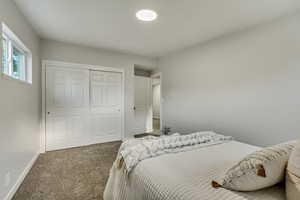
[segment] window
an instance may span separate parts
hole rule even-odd
[[[4,24],[2,24],[2,73],[6,76],[8,76],[14,79],[30,83],[32,82],[31,79],[32,58],[31,53],[29,50],[8,27]]]

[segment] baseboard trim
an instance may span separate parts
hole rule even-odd
[[[71,144],[67,145],[63,143],[58,144],[50,146],[47,149],[46,147],[46,152],[60,150],[74,148],[78,147],[82,147],[96,144],[105,143],[111,142],[120,141],[122,140],[120,136],[108,136],[104,137],[101,137],[85,141],[76,141]]]
[[[33,166],[39,156],[39,153],[37,153],[28,164],[19,177],[17,181],[10,190],[7,195],[4,199],[5,200],[11,200],[24,180],[27,175]]]

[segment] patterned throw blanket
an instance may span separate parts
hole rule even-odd
[[[126,141],[121,145],[117,158],[119,168],[124,167],[128,174],[140,161],[153,157],[169,153],[174,153],[192,150],[198,148],[205,146],[222,143],[234,139],[230,136],[226,136],[214,133],[215,132],[198,132],[187,135],[181,135],[177,133],[170,136],[155,137],[151,136],[146,137],[139,139],[130,139]]]

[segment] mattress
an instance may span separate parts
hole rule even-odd
[[[216,189],[211,186],[211,181],[216,178],[223,175],[230,167],[245,156],[261,148],[234,141],[224,143],[210,146],[190,151],[171,154],[167,154],[142,161],[137,165],[129,175],[115,166],[111,169],[111,174],[104,193],[104,200],[286,200],[284,186],[280,184],[270,188],[253,192],[234,192],[222,188]]]

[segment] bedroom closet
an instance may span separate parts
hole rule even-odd
[[[79,66],[75,64],[51,63],[45,64],[45,117],[46,121],[45,128],[46,132],[45,137],[45,145],[47,151],[86,145],[90,144],[114,141],[122,139],[123,125],[123,73],[119,71],[113,71],[107,68]]]

